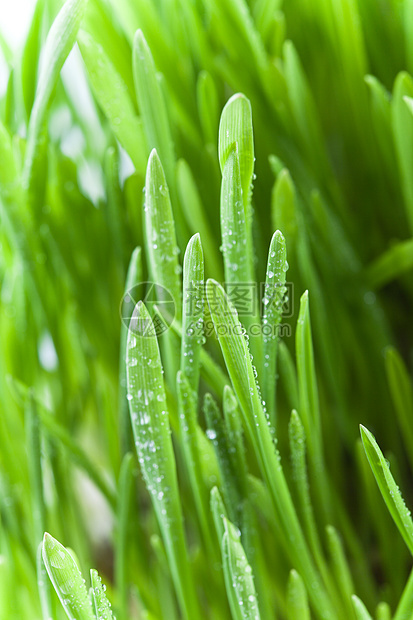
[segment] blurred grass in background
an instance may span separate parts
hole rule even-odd
[[[413,56],[413,3],[409,0],[316,0],[250,0],[116,0],[68,0],[50,31],[61,4],[52,0],[38,0],[22,54],[15,56],[1,37],[0,43],[10,76],[0,104],[1,307],[0,440],[0,618],[42,618],[36,571],[38,547],[45,530],[75,550],[83,570],[95,565],[104,579],[119,617],[177,618],[176,585],[136,461],[127,454],[132,449],[124,367],[126,334],[118,313],[126,283],[155,279],[164,267],[150,245],[158,225],[144,220],[144,189],[149,153],[156,147],[170,193],[174,223],[169,221],[166,253],[176,261],[168,287],[179,291],[184,251],[191,236],[199,232],[205,256],[205,275],[220,281],[232,276],[221,256],[220,200],[221,174],[231,184],[234,174],[225,175],[224,138],[217,142],[221,110],[233,93],[243,92],[251,103],[255,154],[248,125],[239,128],[238,147],[251,161],[241,167],[246,243],[252,258],[244,273],[264,283],[271,235],[278,228],[285,237],[289,267],[286,280],[293,283],[291,328],[295,334],[301,295],[309,289],[318,396],[312,364],[307,298],[303,297],[297,339],[297,384],[294,337],[283,339],[277,351],[277,438],[287,480],[295,487],[288,437],[300,432],[301,421],[289,415],[296,407],[308,438],[310,491],[314,502],[314,518],[299,508],[300,521],[315,518],[322,549],[311,548],[313,555],[330,550],[323,578],[332,569],[337,617],[350,617],[349,594],[358,593],[371,611],[382,600],[394,611],[406,581],[411,561],[378,493],[358,438],[359,422],[373,431],[410,506],[413,502],[410,470],[413,464],[412,397],[409,373],[412,364],[413,166]],[[176,388],[176,371],[180,368],[179,337],[170,330],[161,343],[182,506],[193,574],[205,618],[231,617],[219,565],[221,561],[209,510],[204,523],[187,468],[188,453],[179,431],[178,407],[193,407]],[[286,586],[290,569],[299,569],[282,546],[284,535],[268,498],[268,483],[248,439],[247,464],[234,466],[237,476],[245,465],[247,488],[237,489],[253,514],[244,550],[254,569],[262,617],[305,618],[291,609]],[[231,495],[237,483],[220,471],[210,438],[220,430],[213,404],[205,405],[205,417],[198,404],[203,492],[219,486],[229,515],[222,532],[229,556],[233,549]],[[215,341],[210,338],[205,348],[220,366],[201,377],[200,396],[209,391],[221,404],[227,371]],[[260,344],[250,339],[260,382]],[[262,387],[272,403],[275,387],[268,375]],[[351,581],[336,533],[340,532],[353,577]],[[296,571],[290,577],[288,592],[302,588]],[[311,438],[313,414],[320,414],[320,433]],[[252,202],[245,167],[254,165]],[[296,505],[303,500],[297,484]]]

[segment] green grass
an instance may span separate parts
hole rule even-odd
[[[38,0],[24,47],[14,58],[0,35],[0,49],[9,69],[7,90],[0,98],[0,618],[42,620],[179,620],[308,620],[413,620],[413,496],[412,281],[413,257],[413,59],[412,0],[290,0],[141,0]]]

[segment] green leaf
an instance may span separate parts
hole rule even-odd
[[[296,196],[294,183],[288,170],[284,168],[278,175],[273,188],[271,206],[272,225],[273,229],[279,229],[283,234],[286,241],[286,245],[289,249],[289,253],[292,254],[295,244],[297,236]]]
[[[128,337],[126,362],[129,406],[136,448],[143,476],[157,517],[177,595],[185,618],[200,617],[190,570],[182,522],[182,513],[178,489],[175,458],[173,451],[159,349],[153,323],[148,312],[143,303],[139,302],[135,308],[130,325]]]
[[[240,538],[241,535],[239,531],[228,519],[224,518],[224,527],[225,529],[222,541],[222,550],[225,580],[228,598],[230,605],[233,620],[260,620],[260,615],[251,567],[246,557]]]
[[[278,328],[281,323],[286,289],[285,285],[287,268],[285,239],[280,231],[276,231],[271,240],[268,257],[263,302],[263,333],[264,355],[262,387],[264,400],[272,422],[275,427],[276,420],[276,390],[278,335]]]
[[[397,607],[394,615],[393,620],[411,620],[412,616],[413,602],[413,570],[412,570]]]
[[[105,593],[105,587],[102,583],[102,581],[96,569],[91,569],[90,573],[91,581],[91,587],[92,601],[96,618],[96,620],[114,620],[114,617],[112,613],[110,604]]]
[[[198,392],[200,358],[200,354],[204,339],[204,288],[204,260],[200,235],[196,234],[189,241],[185,252],[183,268],[183,304],[182,327],[181,360],[181,370],[185,375],[195,396]]]
[[[373,620],[367,609],[361,599],[355,595],[353,595],[352,598],[353,607],[355,615],[357,620]]]
[[[113,132],[129,155],[137,171],[141,174],[145,173],[148,149],[146,145],[141,122],[137,116],[126,86],[120,75],[115,68],[103,47],[97,43],[89,33],[81,30],[78,36],[78,44],[87,69],[90,83],[94,94],[100,106],[107,117]]]
[[[48,533],[45,533],[43,543],[43,559],[50,579],[58,595],[64,609],[68,617],[72,620],[95,620],[90,601],[85,584],[77,564],[69,551]]]
[[[411,553],[413,554],[413,522],[399,490],[390,471],[389,465],[382,453],[375,439],[368,429],[360,425],[361,436],[366,454],[371,468],[383,498],[398,529]]]
[[[77,33],[84,15],[86,0],[67,0],[54,21],[47,37],[45,45],[42,51],[42,56],[35,98],[30,118],[23,176],[23,186],[27,188],[35,181],[31,178],[44,128],[45,118],[52,94],[64,63],[76,40]]]
[[[298,572],[293,569],[290,572],[287,589],[287,612],[288,620],[310,620],[310,612],[308,602],[306,589],[302,579]]]
[[[150,150],[156,148],[164,165],[169,186],[174,186],[175,158],[172,137],[163,94],[161,89],[152,55],[141,30],[138,30],[135,35],[133,53],[133,71],[137,98],[147,144]]]
[[[237,145],[237,153],[239,160],[239,171],[242,199],[244,208],[249,250],[252,251],[251,229],[252,223],[251,200],[252,185],[254,165],[254,151],[252,117],[251,103],[243,94],[239,93],[232,96],[226,104],[222,112],[219,128],[219,160],[222,173],[224,177],[224,172],[227,161],[234,149],[234,144]]]

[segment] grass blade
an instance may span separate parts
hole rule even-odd
[[[222,550],[226,587],[233,620],[260,620],[260,615],[251,567],[248,562],[240,538],[240,532],[228,519],[224,518],[224,533],[222,541]]]
[[[85,0],[67,0],[57,16],[48,34],[43,52],[34,102],[30,117],[23,175],[23,186],[27,188],[34,182],[31,177],[44,127],[45,117],[49,103],[63,65],[76,40],[77,33],[83,18],[86,4]]]
[[[201,348],[204,340],[203,326],[204,306],[204,262],[201,242],[199,234],[195,234],[189,241],[185,252],[183,268],[183,304],[182,327],[181,356],[181,370],[185,375],[194,394],[197,395],[198,391],[200,359]]]
[[[368,429],[360,424],[360,431],[365,451],[371,468],[383,498],[398,529],[411,553],[413,554],[413,522],[399,490],[390,471],[389,465],[382,453],[375,439]]]
[[[280,231],[276,231],[271,240],[268,257],[263,303],[263,330],[264,360],[262,378],[263,383],[262,388],[264,401],[274,427],[276,422],[276,386],[277,366],[278,328],[282,320],[283,306],[286,289],[285,285],[287,268],[285,240]]]
[[[111,610],[111,606],[105,594],[105,587],[102,583],[102,581],[96,569],[91,569],[90,573],[92,602],[94,609],[96,620],[115,620]]]
[[[301,577],[297,571],[291,570],[289,577],[287,589],[287,614],[288,620],[310,620],[310,611],[305,586]]]
[[[50,579],[62,604],[68,617],[72,620],[95,620],[90,601],[85,584],[76,562],[69,551],[48,533],[45,533],[43,543],[43,559]]]
[[[163,94],[157,75],[153,58],[147,43],[141,30],[138,30],[135,35],[133,53],[133,70],[136,93],[148,148],[151,150],[155,148],[164,164],[168,183],[172,187],[174,186],[175,172],[175,160],[172,137]]]
[[[353,594],[352,599],[353,607],[355,615],[357,620],[373,620],[372,616],[369,613],[366,607],[359,597]]]
[[[78,37],[78,44],[87,69],[90,83],[97,101],[110,123],[112,131],[129,155],[136,169],[141,175],[145,173],[148,149],[146,145],[141,122],[137,116],[126,85],[112,63],[102,46],[98,44],[89,33],[81,30]]]
[[[149,314],[143,303],[139,302],[134,310],[129,332],[127,346],[127,372],[128,398],[136,448],[144,479],[149,492],[161,531],[170,568],[179,601],[185,618],[199,618],[199,612],[190,569],[182,522],[182,513],[179,496],[175,460],[170,432],[160,355],[154,327]]]

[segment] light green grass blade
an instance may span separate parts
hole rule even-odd
[[[46,12],[46,4],[44,0],[37,0],[33,16],[23,50],[21,64],[21,70],[22,92],[27,118],[30,118],[30,114],[32,109],[35,96],[38,65],[38,61],[41,48],[41,35],[43,18]]]
[[[144,218],[146,237],[146,247],[148,265],[152,280],[156,285],[160,285],[169,291],[175,304],[175,319],[181,322],[182,316],[181,289],[181,268],[178,261],[178,255],[179,249],[176,241],[175,228],[169,191],[163,168],[155,148],[150,155],[147,168],[145,188]],[[165,349],[165,365],[171,371],[167,378],[170,381],[174,381],[179,367],[178,341],[174,333],[169,331],[165,336],[163,342]]]
[[[43,544],[43,558],[48,574],[65,611],[68,617],[72,620],[95,620],[92,608],[85,584],[76,562],[69,551],[48,533],[45,533]]]
[[[298,572],[293,569],[290,573],[287,588],[287,614],[288,620],[309,620],[311,619],[306,589],[302,579]]]
[[[105,586],[103,585],[102,580],[96,569],[91,569],[90,573],[91,583],[91,590],[92,602],[96,619],[97,620],[114,620],[110,604],[105,593]]]
[[[175,228],[169,191],[162,165],[155,148],[151,153],[148,161],[145,186],[145,199],[144,210],[146,234],[146,246],[149,266],[154,282],[163,286],[171,292],[176,306],[176,318],[181,321],[181,280],[180,275],[181,269],[177,257],[179,250],[176,243]]]
[[[388,604],[384,602],[380,602],[377,607],[376,610],[376,620],[392,620],[391,608]]]
[[[366,607],[359,597],[353,594],[352,599],[353,607],[355,615],[357,620],[373,620],[372,616],[369,613]]]
[[[233,620],[260,620],[260,615],[256,592],[253,579],[252,569],[246,557],[240,538],[241,535],[239,531],[228,519],[224,518],[224,533],[222,541],[222,553],[227,594],[230,605]]]
[[[397,607],[394,615],[393,620],[411,620],[412,616],[413,602],[413,570],[412,570]]]
[[[141,123],[137,116],[126,85],[117,71],[102,46],[88,33],[82,30],[78,34],[78,44],[87,69],[90,84],[97,101],[109,121],[112,131],[129,155],[138,173],[144,176],[146,167],[148,148],[146,144]]]
[[[383,498],[398,529],[411,553],[413,554],[413,521],[401,495],[400,491],[390,471],[389,465],[382,453],[374,437],[364,426],[360,425],[360,431],[365,451],[371,468]]]
[[[131,321],[127,345],[127,370],[128,398],[136,448],[144,479],[149,492],[161,531],[171,573],[183,613],[186,618],[199,618],[199,611],[191,575],[182,522],[182,513],[177,482],[175,458],[173,451],[159,349],[152,320],[143,303],[139,302],[135,308]]]
[[[31,176],[44,126],[47,109],[61,70],[65,61],[75,42],[78,30],[84,14],[86,0],[67,0],[57,16],[49,32],[42,54],[41,64],[34,103],[31,113],[29,125],[23,176],[23,185],[27,188],[33,183]]]
[[[251,201],[252,185],[254,165],[254,148],[251,104],[247,98],[242,94],[236,94],[227,102],[222,112],[219,128],[219,159],[222,175],[224,171],[225,166],[235,143],[237,144],[237,152],[239,159],[239,164],[242,194],[242,201],[244,206],[246,227],[247,227],[247,236],[250,244],[250,238],[252,222],[251,217]],[[249,245],[250,251],[252,251],[252,245]]]
[[[212,145],[216,146],[218,137],[219,118],[218,97],[216,86],[212,77],[208,71],[203,70],[199,75],[196,86],[197,104],[205,142]]]
[[[157,76],[153,58],[147,43],[141,30],[138,30],[135,35],[133,53],[133,71],[137,98],[147,144],[149,150],[156,148],[164,165],[168,184],[173,188],[175,176],[175,160],[173,144],[169,122],[166,109],[164,96],[161,90],[161,86]]]
[[[200,236],[197,234],[192,237],[188,243],[184,257],[183,270],[183,298],[182,321],[181,364],[181,370],[185,375],[195,396],[198,392],[200,357],[200,353],[204,340],[203,318],[204,314],[204,288],[204,262],[202,246]]]
[[[268,256],[263,303],[263,349],[264,357],[262,379],[263,396],[271,421],[275,427],[276,421],[276,390],[278,334],[277,330],[282,320],[283,306],[286,289],[285,285],[287,269],[285,239],[280,231],[276,231],[271,240]]]

